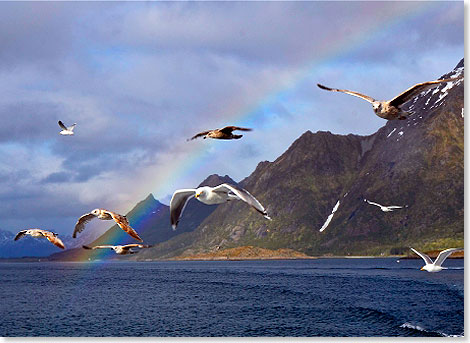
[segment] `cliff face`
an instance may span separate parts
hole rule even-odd
[[[195,231],[179,236],[141,254],[137,258],[194,254],[239,246],[250,245],[273,249],[290,248],[313,255],[326,254],[395,254],[408,250],[409,245],[427,249],[444,248],[450,245],[463,246],[464,176],[464,86],[463,81],[443,84],[418,96],[407,104],[412,113],[407,120],[388,122],[374,134],[366,137],[353,135],[342,136],[324,132],[306,132],[294,142],[288,150],[273,162],[261,162],[253,173],[240,183],[265,206],[273,220],[269,222],[241,201],[227,203],[220,206],[204,220]],[[365,199],[385,205],[405,206],[392,212],[382,212],[379,207],[365,203]],[[463,59],[454,70],[442,77],[454,77],[463,72]],[[335,207],[336,209],[327,226],[326,222]],[[372,111],[366,115],[374,115]]]
[[[415,112],[408,120],[389,122],[370,138],[375,139],[372,147],[362,159],[361,169],[344,202],[339,208],[335,220],[328,233],[331,239],[325,247],[345,252],[352,248],[356,252],[378,253],[383,252],[400,252],[407,249],[409,245],[422,246],[427,249],[435,248],[440,249],[452,245],[463,245],[464,177],[464,86],[462,82],[443,85],[417,97],[410,102],[409,109]],[[382,212],[379,208],[360,201],[361,197],[385,205],[406,205],[406,208],[387,213]],[[453,77],[463,71],[463,60],[452,73],[446,74],[441,78]]]

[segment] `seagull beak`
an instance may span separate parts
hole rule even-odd
[[[424,267],[423,267],[419,269],[422,271],[424,271]]]
[[[197,199],[200,195],[200,193],[196,193],[195,196]]]

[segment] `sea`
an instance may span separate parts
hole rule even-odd
[[[275,336],[316,337],[459,337],[464,335],[464,259],[447,259],[444,264],[448,269],[438,273],[421,272],[422,259],[398,260],[394,258],[324,258],[308,260],[213,261],[112,262],[102,261],[85,263],[77,262],[0,262],[0,337],[64,336],[68,337],[85,336],[100,337],[115,336],[136,337],[271,337]]]

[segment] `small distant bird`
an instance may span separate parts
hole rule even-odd
[[[233,126],[228,126],[223,128],[219,129],[205,131],[197,134],[189,139],[186,140],[188,141],[193,140],[200,137],[203,137],[203,139],[209,138],[218,139],[230,140],[231,139],[239,139],[244,135],[235,135],[231,133],[236,130],[245,131],[252,131],[252,129],[248,128],[239,127]]]
[[[18,232],[14,239],[16,241],[23,237],[27,235],[29,235],[36,238],[44,237],[48,239],[51,243],[62,249],[65,249],[65,246],[63,242],[58,238],[58,234],[46,230],[38,229],[30,229],[26,230],[23,230]]]
[[[247,203],[267,219],[271,220],[263,206],[259,202],[257,199],[244,189],[230,184],[222,183],[224,184],[214,187],[205,186],[194,189],[181,189],[174,192],[170,202],[170,214],[171,224],[174,230],[175,230],[184,209],[187,203],[193,196],[198,200],[205,204],[211,205],[224,203],[231,200],[241,200]]]
[[[139,241],[143,242],[135,230],[129,225],[129,221],[125,216],[103,209],[95,209],[89,213],[82,215],[78,220],[75,227],[72,237],[76,238],[77,234],[83,231],[86,223],[96,217],[102,220],[114,220],[118,226],[135,239]]]
[[[343,89],[330,88],[320,84],[316,84],[320,88],[328,91],[341,92],[364,99],[365,100],[372,104],[375,114],[380,117],[387,120],[393,120],[397,119],[402,120],[406,119],[410,113],[401,109],[402,106],[422,92],[432,88],[436,87],[442,83],[460,80],[463,76],[460,77],[426,82],[416,84],[389,101],[378,101],[366,95],[356,92]]]
[[[74,133],[73,131],[76,125],[76,123],[68,127],[65,126],[63,122],[59,120],[58,123],[59,125],[62,129],[63,130],[59,132],[59,134],[64,135],[74,135]]]
[[[464,249],[458,248],[452,248],[441,251],[435,261],[433,262],[429,256],[416,250],[412,248],[409,248],[418,255],[425,261],[426,265],[421,268],[420,270],[425,271],[431,272],[431,273],[435,272],[439,272],[444,269],[448,269],[446,268],[441,266],[448,256],[457,251],[461,251]]]
[[[138,252],[138,250],[134,250],[131,248],[140,248],[140,249],[153,247],[151,246],[153,245],[132,244],[129,244],[125,245],[102,245],[91,247],[83,245],[82,247],[85,249],[93,250],[98,249],[110,249],[114,250],[116,254],[124,255],[129,254],[134,254]]]
[[[380,209],[384,212],[390,212],[396,209],[404,208],[402,207],[404,206],[384,206],[374,202],[370,201],[366,199],[363,200],[372,205],[374,205],[380,207]]]

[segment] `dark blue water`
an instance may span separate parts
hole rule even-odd
[[[320,259],[316,260],[276,261],[166,262],[26,263],[0,263],[1,286],[0,291],[0,336],[433,336],[462,335],[464,330],[464,280],[463,260],[447,260],[444,264],[452,269],[433,274],[419,270],[421,260],[371,259]]]

